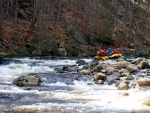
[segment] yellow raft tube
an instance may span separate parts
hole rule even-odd
[[[109,56],[100,56],[98,55],[93,58],[97,59],[103,59],[101,60],[113,59],[118,58],[122,56],[122,54],[113,54]]]

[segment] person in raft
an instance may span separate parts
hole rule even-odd
[[[116,48],[118,49],[113,49],[113,54],[122,54],[120,48]]]
[[[119,48],[115,49],[109,48],[107,50],[105,49],[99,50],[98,53],[99,56],[109,56],[113,54],[121,54],[121,52]]]
[[[101,49],[103,50],[99,50],[98,53],[99,56],[105,56],[106,50],[107,49]]]
[[[112,48],[108,48],[105,53],[106,56],[109,56],[113,54],[113,52]]]

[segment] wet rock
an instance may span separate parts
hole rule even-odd
[[[81,68],[84,69],[90,69],[89,65],[85,65]]]
[[[129,93],[126,92],[121,95],[123,96],[129,96]]]
[[[21,87],[25,86],[25,87],[29,86],[27,87],[32,86],[36,86],[40,85],[41,81],[41,79],[35,74],[30,74],[26,76],[22,76],[15,80],[14,80],[13,84],[17,85],[17,86]]]
[[[150,73],[147,73],[147,76],[150,76]]]
[[[130,63],[126,61],[122,61],[117,63],[117,68],[119,69],[126,68],[129,64]]]
[[[140,57],[136,58],[136,59],[132,61],[132,63],[137,64],[138,64],[142,61],[145,61],[147,59]]]
[[[149,65],[148,61],[141,61],[138,65],[139,68],[142,69],[150,69],[150,65]]]
[[[100,71],[103,73],[106,73],[106,70],[104,69]]]
[[[86,65],[87,64],[86,61],[82,60],[78,60],[76,63],[80,66],[82,65]]]
[[[118,77],[122,77],[131,75],[129,71],[125,71],[127,72],[121,73],[122,74]]]
[[[93,60],[88,64],[91,69],[92,69],[99,64],[98,60]]]
[[[129,74],[129,75],[122,77],[122,80],[133,80],[135,78],[133,76]]]
[[[136,82],[132,82],[130,85],[131,88],[135,88],[137,84]]]
[[[83,70],[79,71],[79,74],[82,75],[90,75],[91,71],[90,73],[90,70]]]
[[[131,73],[129,71],[125,69],[123,69],[119,70],[119,72],[120,74],[125,73]]]
[[[99,64],[100,65],[95,66],[92,70],[92,72],[101,72],[101,71],[103,68],[103,66]]]
[[[139,86],[142,86],[140,87],[145,86],[150,86],[150,79],[148,78],[140,78],[138,81]]]
[[[134,67],[136,66],[128,65],[126,68],[130,73],[135,72],[137,72],[138,68]]]
[[[107,76],[106,84],[111,85],[115,83],[121,79],[117,76],[109,76],[108,78]]]
[[[107,76],[105,74],[101,73],[98,73],[94,74],[94,80],[96,81],[100,79],[100,80],[104,80],[104,82],[107,78]]]
[[[65,66],[63,66],[62,71],[69,71],[69,67]]]
[[[106,69],[106,73],[111,74],[113,74],[115,70],[114,67],[110,66],[109,65]]]
[[[126,90],[130,89],[129,85],[124,81],[123,81],[120,83],[119,84],[117,88],[119,90]]]
[[[118,62],[122,61],[126,61],[126,60],[124,56],[122,56],[117,59]]]
[[[0,65],[2,63],[3,59],[4,58],[0,56]]]
[[[96,79],[95,84],[104,84],[104,81],[102,80],[97,80]]]
[[[145,98],[143,104],[148,105],[146,106],[150,106],[150,98],[146,98],[146,100]]]

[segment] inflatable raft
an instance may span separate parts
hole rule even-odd
[[[118,58],[122,56],[122,54],[111,54],[113,55],[105,56],[100,56],[98,55],[93,58],[98,59],[106,60],[109,59],[114,59]]]

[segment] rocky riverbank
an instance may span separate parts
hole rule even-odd
[[[90,78],[89,81],[92,77],[93,82],[94,80],[96,85],[115,85],[118,91],[119,90],[127,90],[136,88],[143,89],[149,89],[150,85],[150,60],[147,59],[142,57],[139,57],[135,59],[125,59],[125,57],[121,57],[116,60],[105,60],[107,61],[99,60],[92,60],[91,62],[87,62],[83,60],[78,60],[76,63],[76,65],[68,66],[64,66],[61,68],[56,68],[54,69],[57,74],[55,76],[51,75],[51,77],[52,81],[56,81],[59,77],[57,76],[67,77],[68,79],[65,84],[72,83],[73,85],[73,81],[76,80],[78,81],[83,80],[83,77]],[[18,83],[22,85],[20,86],[29,86],[27,87],[38,86],[39,84],[40,78],[36,77],[33,73],[33,77],[30,75],[22,77],[21,77],[15,81],[15,84],[19,86]],[[149,107],[150,103],[150,98],[148,98],[144,100],[144,104],[148,105]],[[127,96],[130,94],[126,93],[125,92],[125,96]],[[33,85],[31,81],[35,81],[33,83]],[[69,83],[68,81],[69,79]]]
[[[85,113],[97,113],[101,112],[108,113],[114,112],[119,113],[130,113],[134,112],[145,113],[149,113],[150,93],[149,86],[150,60],[142,57],[139,57],[135,59],[125,59],[123,56],[118,59],[102,60],[95,60],[91,58],[88,59],[84,58],[79,59],[75,58],[66,58],[52,59],[49,57],[24,57],[22,58],[10,58],[6,59],[0,67],[1,71],[0,88],[0,112],[10,112],[14,113],[27,112],[47,112],[58,111],[61,113],[65,112],[76,113],[84,112]]]

